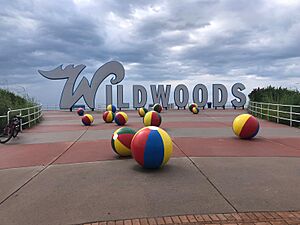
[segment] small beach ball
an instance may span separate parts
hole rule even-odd
[[[83,116],[85,111],[84,110],[83,108],[79,108],[77,109],[77,113],[79,116]]]
[[[131,154],[130,145],[131,147],[131,142],[136,132],[132,129],[127,127],[123,127],[118,129],[113,133],[111,141],[111,145],[115,153],[116,153],[121,156],[130,156]]]
[[[193,107],[191,111],[192,111],[193,114],[198,114],[199,112],[199,108],[197,107]]]
[[[145,127],[139,130],[134,136],[131,143],[131,150],[133,158],[139,163],[142,167],[152,169],[159,168],[167,163],[171,155],[173,150],[173,146],[172,141],[170,137],[167,132],[162,129],[158,127],[152,126],[148,126],[150,127]]]
[[[191,110],[195,107],[198,108],[198,105],[195,103],[193,103],[189,105],[189,109],[192,113],[193,111]]]
[[[128,120],[128,117],[126,113],[124,112],[119,112],[117,113],[116,113],[115,117],[115,121],[117,125],[122,126],[126,124]]]
[[[233,130],[236,135],[242,139],[250,139],[256,136],[259,130],[259,123],[257,119],[253,116],[249,114],[241,114],[234,119],[233,124]]]
[[[138,109],[138,114],[141,116],[139,117],[144,117],[145,115],[148,111],[146,108],[142,107]]]
[[[155,111],[150,111],[146,113],[143,119],[143,122],[145,126],[155,126],[159,127],[161,123],[161,118],[160,114]]]
[[[153,107],[153,110],[159,113],[162,111],[162,106],[161,105],[157,103],[157,105],[156,103]]]
[[[109,104],[106,108],[107,111],[112,111],[114,114],[116,111],[116,106],[110,104],[110,106]]]
[[[92,115],[88,114],[85,114],[82,118],[82,122],[85,126],[89,126],[93,123],[94,119]]]
[[[115,114],[111,111],[105,111],[103,114],[103,119],[106,123],[110,123],[114,120]]]

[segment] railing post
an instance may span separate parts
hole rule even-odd
[[[270,120],[269,111],[270,104],[268,104],[267,111],[267,119]]]
[[[277,123],[279,123],[279,103],[277,106]]]
[[[292,106],[290,106],[290,126],[294,125],[293,124],[292,118],[293,120],[292,113],[293,115],[292,111],[293,112],[292,110]]]
[[[27,109],[28,112],[28,116],[27,114],[28,120],[28,125],[30,129],[30,109],[28,107],[28,111]]]
[[[36,123],[36,114],[35,116],[36,112],[36,107],[34,107],[33,110],[33,119],[35,125]]]
[[[260,109],[261,113],[260,111],[261,117],[263,120],[263,114],[262,107],[263,109],[262,104],[261,102],[260,105]]]
[[[10,109],[7,113],[7,124],[9,124],[10,116]]]

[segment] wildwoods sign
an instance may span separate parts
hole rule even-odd
[[[56,80],[67,79],[61,95],[60,106],[61,109],[70,109],[82,97],[89,108],[94,109],[95,107],[95,99],[98,88],[105,79],[111,75],[115,75],[110,81],[112,85],[106,85],[106,104],[112,104],[112,86],[120,83],[125,78],[125,71],[123,65],[116,61],[111,61],[101,66],[94,74],[90,83],[86,77],[83,77],[76,89],[74,89],[75,83],[78,77],[85,68],[86,66],[81,64],[74,67],[74,65],[68,65],[63,70],[62,65],[50,71],[38,71],[41,75],[49,79]],[[152,99],[153,103],[160,103],[164,107],[168,107],[170,98],[171,85],[150,85]],[[213,107],[224,107],[228,100],[228,92],[225,86],[221,84],[213,84],[212,89],[212,101]],[[146,106],[148,94],[146,88],[142,85],[133,85],[132,88],[133,94],[132,103],[133,109]],[[189,102],[189,91],[186,85],[180,84],[174,88],[174,103],[179,108],[185,107]],[[208,98],[208,88],[203,84],[200,83],[195,85],[192,91],[192,101],[203,107],[207,104]],[[231,87],[231,92],[234,98],[231,102],[234,107],[243,107],[246,102],[246,95],[242,92],[246,87],[241,83],[236,83]],[[124,102],[123,95],[123,85],[117,85],[117,108],[129,108],[131,104]]]

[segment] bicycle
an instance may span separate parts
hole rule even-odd
[[[18,134],[21,130],[21,118],[23,118],[19,115],[18,115],[16,116],[15,116],[11,119],[10,119],[8,124],[0,131],[0,143],[3,144],[7,142],[13,137],[13,138],[17,137]]]

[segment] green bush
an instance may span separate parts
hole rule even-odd
[[[266,88],[259,88],[255,89],[248,95],[250,100],[250,101],[257,102],[277,104],[288,105],[300,105],[300,92],[297,90],[290,90],[286,88],[281,87],[277,88],[270,86]],[[275,117],[280,117],[290,119],[290,112],[289,114],[291,108],[288,106],[263,105],[262,113],[266,114],[268,115],[261,115],[257,114],[256,116],[259,116],[264,119],[268,119],[268,120],[285,124],[290,125],[290,121],[283,119],[278,119]],[[292,110],[293,113],[300,113],[300,107],[293,107]],[[293,120],[300,120],[300,115],[293,114],[292,117]],[[298,127],[300,126],[300,122],[292,122],[292,125]],[[283,112],[277,113],[275,110],[283,111],[287,111],[289,113]]]
[[[13,110],[14,109],[26,108],[34,106],[36,104],[33,99],[25,98],[17,95],[7,90],[1,89],[0,90],[0,115],[6,115],[6,114],[9,109],[9,108]],[[6,124],[8,119],[0,118],[0,128],[3,128]],[[25,118],[22,120],[26,122],[27,119]],[[14,114],[10,115],[13,116],[14,116]]]

